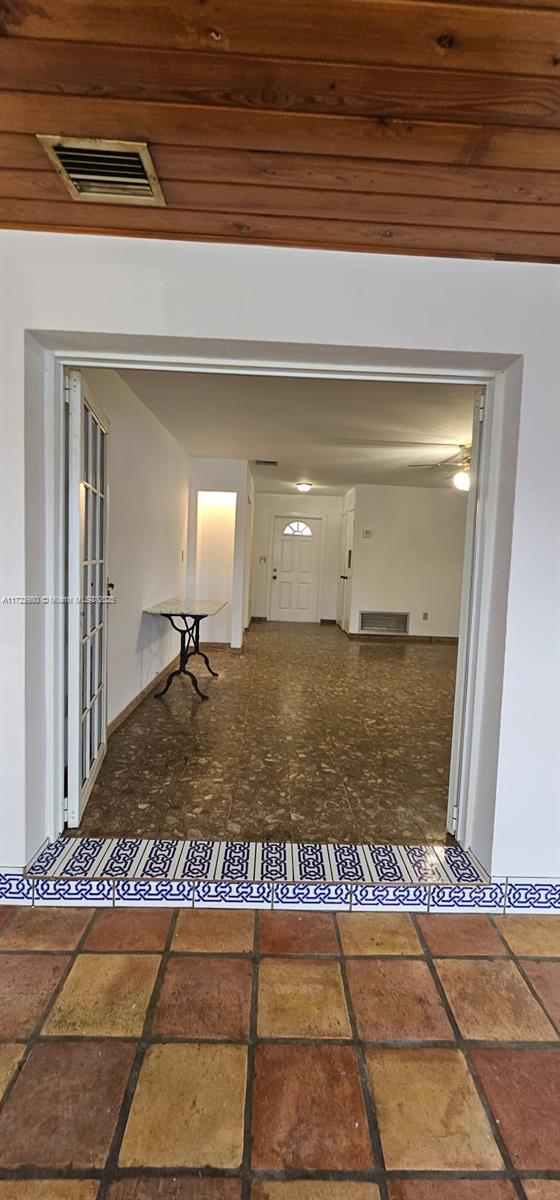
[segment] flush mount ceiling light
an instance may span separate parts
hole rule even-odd
[[[453,475],[452,480],[454,487],[459,490],[464,492],[468,492],[470,488],[470,471],[468,467],[465,467],[460,469]]]
[[[111,204],[120,204],[164,206],[165,202],[154,164],[146,143],[88,138],[63,137],[36,134],[37,138],[60,177],[73,200]]]
[[[303,482],[299,482],[296,486],[297,490],[304,493],[310,491],[312,487],[311,483]]]

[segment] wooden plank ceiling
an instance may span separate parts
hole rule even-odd
[[[449,3],[445,0],[164,0],[5,0],[0,5],[0,225],[10,227],[458,256],[560,261],[560,0]],[[73,202],[34,134],[147,140],[168,202],[165,209]]]

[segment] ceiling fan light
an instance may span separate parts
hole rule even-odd
[[[468,492],[470,488],[470,472],[466,469],[462,468],[453,475],[452,480],[454,486],[458,491]]]

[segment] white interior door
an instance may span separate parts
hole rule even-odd
[[[478,617],[480,609],[481,564],[479,515],[480,505],[479,484],[481,459],[486,441],[484,437],[486,400],[486,393],[482,390],[477,397],[474,413],[471,456],[471,484],[467,506],[456,681],[448,801],[447,826],[449,832],[460,836],[463,843],[464,830],[459,829],[460,818],[464,818],[467,810],[466,799],[469,780],[465,764],[470,762],[473,716],[474,689],[473,684],[478,646]]]
[[[270,607],[270,616],[272,620],[288,621],[315,622],[319,620],[318,608],[321,530],[321,518],[304,519],[285,517],[275,517],[274,531]]]
[[[106,677],[107,613],[106,558],[108,493],[107,482],[107,445],[108,423],[88,392],[80,372],[72,369],[65,374],[65,385],[69,411],[68,473],[68,544],[67,697],[67,824],[72,827],[78,826],[106,751]]]
[[[349,633],[351,607],[353,542],[354,534],[354,509],[343,514],[341,526],[339,573],[337,599],[337,622],[345,632]]]

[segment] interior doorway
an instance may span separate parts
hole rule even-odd
[[[278,516],[274,518],[269,610],[272,621],[318,622],[321,536],[321,519],[312,517],[303,520],[295,516],[288,519],[284,516]]]
[[[194,459],[197,483],[190,498],[207,494],[233,496],[228,527],[233,560],[229,574],[230,604],[257,620],[260,566],[267,572],[267,631],[253,624],[246,631],[244,657],[234,663],[226,642],[211,654],[221,678],[209,682],[208,716],[193,707],[193,697],[173,687],[159,710],[152,695],[156,688],[153,625],[147,629],[141,613],[164,597],[159,592],[138,602],[141,670],[151,672],[139,698],[126,708],[107,697],[106,677],[99,679],[80,658],[78,690],[89,697],[78,715],[99,753],[91,760],[89,776],[79,780],[79,804],[67,796],[67,824],[81,833],[107,833],[112,836],[273,838],[330,841],[440,841],[455,830],[468,794],[469,741],[474,735],[473,674],[478,651],[476,630],[483,531],[478,493],[482,403],[475,412],[475,383],[466,380],[453,388],[466,391],[455,456],[444,418],[435,440],[417,438],[423,420],[430,435],[429,394],[407,439],[406,413],[399,421],[400,392],[392,406],[385,402],[383,421],[393,421],[391,442],[374,410],[375,392],[359,401],[373,404],[370,428],[356,457],[353,440],[336,430],[327,455],[334,460],[351,444],[355,471],[367,454],[368,474],[346,492],[340,484],[290,508],[286,487],[282,495],[254,487],[249,421],[246,429],[247,459]],[[160,425],[163,448],[173,438],[180,479],[180,440],[135,379],[148,373],[125,369],[118,374],[137,405]],[[363,618],[409,609],[405,637],[382,641]],[[194,563],[193,579],[201,579],[190,545],[176,544],[172,595],[187,591],[189,559]],[[94,557],[77,558],[83,588],[91,587],[90,568],[105,588],[107,567],[104,549],[96,542]],[[450,488],[449,477],[466,461],[460,440],[469,443],[470,494],[463,501]],[[103,417],[103,367],[88,373],[96,376],[90,408],[106,440],[109,424]],[[97,775],[108,744],[100,724],[103,702],[112,732],[110,763]],[[98,618],[85,636],[107,645],[107,630]],[[237,464],[235,492],[220,475],[221,463]],[[122,677],[116,660],[109,655],[109,694]],[[155,560],[160,531],[156,521],[156,538],[146,539],[147,564]],[[151,478],[144,476],[147,497],[158,492],[158,475],[150,461]],[[118,610],[107,609],[115,650],[122,640],[115,634]],[[269,532],[264,555],[256,552],[264,521]],[[128,526],[143,519],[139,493],[135,513],[127,514]],[[184,524],[200,539],[201,519],[186,520]],[[453,557],[453,585],[446,576],[445,555]],[[428,580],[434,599],[420,612]],[[459,645],[458,687],[452,719],[458,641]],[[84,806],[97,779],[93,802],[83,820]],[[124,462],[132,441],[121,432]],[[349,434],[353,433],[347,393],[344,399]],[[208,429],[215,447],[216,423],[209,414]],[[136,759],[124,771],[129,741]],[[475,413],[476,437],[465,424],[469,402],[471,427]],[[115,543],[108,562],[118,561],[121,547]],[[106,513],[108,494],[94,488]],[[163,454],[160,478],[170,477]],[[139,803],[131,817],[131,790]],[[303,625],[318,627],[304,639]],[[161,588],[159,571],[149,587]],[[68,724],[68,763],[73,734]],[[154,396],[165,391],[162,375]],[[410,599],[394,598],[404,587]],[[328,632],[320,621],[339,624]],[[79,478],[85,494],[91,480]],[[437,397],[439,381],[429,386]]]

